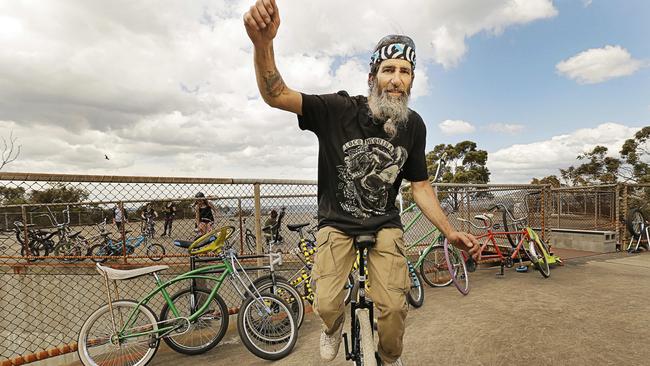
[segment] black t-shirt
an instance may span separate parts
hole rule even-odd
[[[335,94],[319,95],[302,95],[302,116],[298,116],[300,129],[314,131],[319,141],[318,174],[318,205],[319,227],[332,226],[351,235],[373,233],[382,228],[403,228],[395,201],[402,179],[413,181],[422,181],[428,178],[425,158],[426,128],[422,118],[411,109],[406,127],[399,129],[396,137],[391,141],[380,124],[375,124],[369,114],[366,96],[350,97],[344,90]]]

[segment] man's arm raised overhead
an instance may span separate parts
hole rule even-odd
[[[280,17],[277,5],[275,0],[257,0],[255,4],[244,14],[243,18],[246,31],[254,46],[254,63],[258,88],[263,99],[269,106],[302,115],[302,95],[298,92],[289,88],[285,83],[277,68],[274,55],[273,42],[280,24]]]

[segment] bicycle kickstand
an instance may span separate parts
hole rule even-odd
[[[500,276],[503,277],[505,275],[504,270],[504,264],[502,261],[500,264],[500,272],[496,274],[496,276]]]

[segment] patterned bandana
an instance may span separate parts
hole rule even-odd
[[[416,61],[415,49],[407,44],[401,43],[392,43],[383,46],[376,50],[371,57],[370,64],[371,68],[375,65],[385,60],[392,59],[403,59],[409,61],[412,65],[413,69],[415,69]]]

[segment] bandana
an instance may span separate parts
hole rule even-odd
[[[371,57],[370,64],[371,67],[385,60],[392,59],[403,59],[409,61],[412,65],[413,69],[415,69],[416,61],[415,49],[412,47],[403,43],[392,43],[381,47],[375,51]]]

